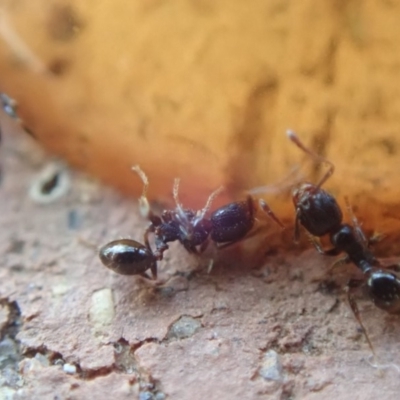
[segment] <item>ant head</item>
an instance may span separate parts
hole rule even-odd
[[[400,312],[400,281],[396,274],[380,270],[376,270],[370,274],[368,278],[367,285],[369,293],[376,306],[390,313],[396,313]]]
[[[309,233],[314,236],[322,236],[335,230],[340,226],[342,219],[342,213],[334,197],[330,194],[316,185],[305,182],[294,188],[292,192],[293,202],[296,209],[296,216],[300,222]]]

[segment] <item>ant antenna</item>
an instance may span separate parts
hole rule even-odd
[[[196,222],[202,220],[209,209],[210,208],[213,201],[224,189],[223,185],[222,187],[221,185],[220,187],[213,191],[208,198],[206,203],[203,209],[199,211],[198,212],[198,217],[196,218]]]
[[[178,195],[180,182],[180,178],[176,178],[174,179],[173,192],[173,197],[177,207],[180,213],[184,214],[184,211],[182,205],[179,200]]]
[[[189,234],[186,232],[189,232],[190,228],[190,222],[187,215],[184,210],[179,200],[178,195],[180,182],[180,178],[176,178],[174,179],[173,192],[173,197],[178,211],[176,216],[179,220],[181,225],[179,229],[184,230],[185,234]]]
[[[289,129],[286,132],[287,137],[298,147],[307,154],[313,158],[317,161],[326,163],[329,167],[328,171],[323,176],[316,186],[318,190],[321,187],[333,173],[335,168],[334,164],[326,158],[320,155],[315,153],[304,145],[299,138],[295,132]]]
[[[143,184],[143,189],[141,197],[139,199],[139,207],[141,215],[145,218],[149,218],[151,213],[150,208],[150,206],[147,197],[147,192],[149,184],[149,182],[147,176],[144,172],[140,167],[139,165],[136,165],[131,167],[132,171],[136,172]]]

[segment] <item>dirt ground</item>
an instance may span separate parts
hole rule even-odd
[[[379,368],[371,366],[371,353],[345,300],[343,285],[356,271],[347,265],[328,277],[327,270],[332,261],[319,256],[311,248],[303,253],[274,253],[266,242],[261,244],[266,259],[257,268],[252,268],[252,254],[243,255],[242,245],[218,255],[219,261],[210,274],[198,268],[200,261],[186,254],[179,245],[172,245],[159,269],[160,278],[167,282],[158,288],[135,277],[119,276],[103,267],[90,243],[100,245],[118,237],[130,237],[140,240],[146,222],[139,216],[136,203],[97,183],[86,176],[63,167],[70,180],[68,193],[47,204],[49,193],[38,199],[30,188],[37,181],[39,172],[54,161],[22,134],[10,134],[10,127],[3,124],[4,138],[1,157],[2,166],[0,232],[1,265],[0,272],[0,369],[0,399],[34,399],[137,398],[141,400],[186,399],[351,399],[398,399],[400,369],[391,363],[400,363],[400,320],[375,308],[371,302],[360,294],[359,305],[378,357]]]

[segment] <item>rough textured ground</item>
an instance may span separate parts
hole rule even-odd
[[[310,249],[299,255],[286,253],[267,256],[261,267],[250,269],[251,254],[244,257],[241,246],[226,253],[226,259],[236,259],[235,265],[229,262],[219,263],[209,275],[204,271],[192,273],[199,263],[176,245],[172,246],[160,268],[160,277],[167,282],[158,289],[134,277],[118,276],[101,266],[94,249],[84,241],[98,245],[115,238],[129,236],[140,240],[146,222],[139,218],[136,203],[70,170],[71,186],[69,192],[54,203],[36,204],[29,193],[29,187],[37,180],[38,172],[51,161],[22,136],[6,134],[1,156],[3,177],[0,188],[0,266],[0,369],[0,399],[48,399],[123,398],[196,400],[205,399],[254,399],[267,397],[273,399],[396,399],[400,390],[399,370],[395,368],[377,369],[368,364],[370,352],[345,301],[341,287],[355,271],[351,267],[339,269],[331,279],[325,273],[330,263]],[[400,321],[376,309],[368,300],[360,296],[362,315],[382,364],[400,363]],[[262,246],[267,253],[267,243]]]

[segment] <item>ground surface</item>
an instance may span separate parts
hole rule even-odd
[[[146,224],[138,215],[136,203],[70,170],[71,186],[68,194],[49,204],[36,204],[29,193],[29,187],[37,178],[39,171],[51,161],[22,136],[7,134],[3,143],[2,160],[3,177],[0,189],[0,247],[1,251],[0,286],[0,327],[2,333],[0,347],[0,398],[29,399],[139,398],[144,399],[250,399],[263,398],[280,399],[396,399],[400,388],[399,371],[394,368],[376,369],[367,362],[370,352],[345,301],[341,287],[353,270],[340,269],[333,279],[337,284],[329,283],[326,271],[330,263],[309,250],[300,255],[282,254],[267,257],[261,268],[251,270],[245,257],[237,258],[236,266],[217,265],[209,275],[205,272],[191,273],[198,263],[178,246],[172,246],[160,268],[160,277],[169,281],[157,289],[134,277],[118,276],[101,265],[94,250],[81,239],[99,245],[123,235],[139,239]],[[382,364],[400,363],[400,321],[379,311],[367,299],[360,297],[360,305],[364,320]]]

